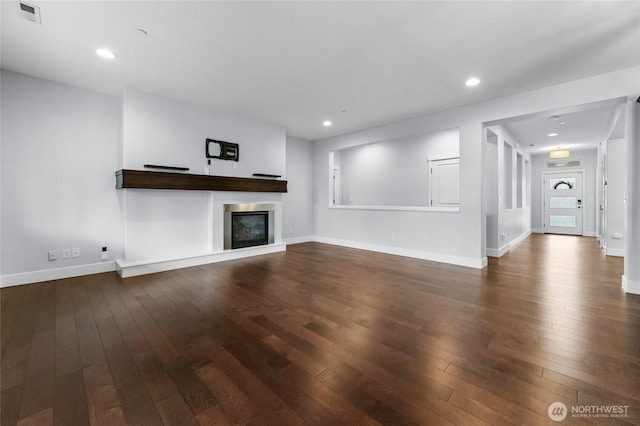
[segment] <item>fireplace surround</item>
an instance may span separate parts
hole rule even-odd
[[[272,204],[224,204],[224,250],[231,250],[249,247],[272,244],[274,243],[274,228],[275,230],[274,218],[275,206]]]

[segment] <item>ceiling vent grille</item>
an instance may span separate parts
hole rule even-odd
[[[41,24],[40,7],[24,2],[20,1],[18,4],[18,9],[19,13],[22,18],[38,24]]]
[[[573,161],[547,161],[547,168],[553,168],[572,167],[578,167],[582,164],[580,160],[575,160]]]

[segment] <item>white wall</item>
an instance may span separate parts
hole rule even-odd
[[[640,105],[637,101],[639,91],[632,96],[628,98],[625,114],[626,158],[626,205],[624,265],[624,274],[622,278],[622,287],[625,292],[640,295],[640,223],[638,219],[640,215],[640,167],[636,167],[640,162]]]
[[[211,159],[210,175],[252,177],[253,172],[285,176],[286,144],[285,129],[247,118],[128,89],[123,93],[123,161],[122,168],[133,169],[143,169],[144,164],[174,165],[190,168],[190,173],[200,174],[207,165],[205,154],[205,142],[207,138],[239,143],[240,154],[238,162],[215,159]]]
[[[428,173],[427,160],[432,157],[459,156],[459,129],[451,129],[442,132],[428,133],[347,148],[340,151],[336,151],[334,155],[341,158],[342,204],[347,205],[395,206],[428,206]]]
[[[205,142],[207,138],[239,143],[239,162],[213,159],[210,168],[211,175],[250,177],[255,173],[264,173],[284,176],[286,171],[286,135],[284,129],[250,119],[220,112],[214,110],[127,89],[123,95],[122,136],[121,144],[123,169],[143,169],[143,164],[155,164],[188,167],[190,173],[202,174],[207,162],[205,155]],[[192,191],[125,190],[120,194],[124,221],[124,250],[123,263],[173,260],[217,253],[223,250],[222,210],[225,203],[282,202],[282,195],[278,193],[259,193]],[[281,242],[281,212],[276,214],[276,242]]]
[[[1,186],[2,196],[1,219],[1,271],[3,283],[11,284],[14,279],[8,275],[31,273],[38,271],[96,264],[113,269],[113,263],[100,261],[101,246],[107,246],[112,260],[121,254],[120,212],[115,187],[115,171],[117,166],[118,98],[30,77],[3,70],[1,76]],[[81,257],[62,260],[63,248],[81,248]],[[47,257],[48,250],[57,250],[58,260],[50,262]]]
[[[306,240],[313,235],[312,184],[311,176],[312,158],[311,142],[288,136],[286,142],[286,165],[288,185],[288,192],[282,197],[283,209],[283,238],[288,242]]]
[[[596,211],[598,207],[596,196],[598,157],[597,148],[585,150],[570,150],[570,156],[565,160],[572,161],[580,160],[582,164],[578,167],[556,168],[548,169],[546,163],[549,159],[548,154],[540,154],[532,156],[532,181],[531,224],[532,228],[538,232],[543,232],[543,225],[542,198],[544,194],[542,190],[541,175],[543,171],[555,172],[572,171],[581,169],[585,170],[585,182],[583,183],[585,190],[585,197],[583,201],[583,207],[585,211],[585,220],[583,223],[583,235],[588,236],[596,236]]]
[[[640,68],[636,67],[611,73],[453,109],[314,142],[314,231],[320,240],[382,251],[400,253],[478,267],[483,266],[486,243],[486,228],[485,209],[482,198],[483,182],[483,123],[506,118],[616,98],[640,91],[640,82],[637,78]],[[460,129],[461,143],[460,148],[461,166],[460,181],[461,187],[459,212],[351,210],[329,208],[329,151],[357,145],[456,127]]]
[[[487,230],[487,254],[494,256],[500,256],[531,231],[531,205],[530,200],[526,198],[526,193],[523,182],[530,182],[530,176],[524,178],[523,173],[525,172],[524,163],[531,160],[529,154],[525,152],[519,141],[502,125],[489,126],[489,130],[496,135],[497,142],[495,147],[487,146],[491,155],[497,155],[496,170],[485,170],[487,180],[497,179],[497,206],[493,206],[490,210],[487,204],[487,212],[492,211],[497,212],[497,229],[491,226]],[[518,174],[517,160],[519,153],[522,157],[522,168]],[[518,207],[518,195],[519,191],[522,202]],[[490,234],[497,231],[497,235]]]
[[[486,215],[486,246],[487,250],[499,250],[500,246],[499,241],[500,228],[499,230],[499,195],[498,156],[498,137],[487,128],[487,137],[484,155],[484,167],[483,172],[485,177],[484,182],[484,204]]]
[[[607,204],[606,225],[607,233],[605,237],[606,254],[613,255],[623,256],[624,249],[625,215],[626,171],[624,166],[626,159],[626,139],[611,139],[607,141]],[[623,238],[615,238],[615,234],[620,234]]]

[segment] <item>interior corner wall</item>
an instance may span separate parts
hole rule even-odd
[[[115,186],[115,172],[117,164],[118,118],[118,98],[116,97],[30,77],[3,69],[0,80],[1,102],[1,220],[1,272],[4,284],[9,276],[69,268],[80,268],[95,264],[108,265],[100,260],[101,248],[107,245],[111,261],[120,255],[122,243],[120,230],[121,220]],[[61,251],[66,248],[80,248],[80,257],[63,259]],[[57,251],[57,260],[49,262],[47,254],[51,250]]]
[[[313,234],[312,183],[312,142],[305,140],[287,136],[286,143],[286,176],[288,183],[288,192],[282,196],[283,210],[283,239],[287,242],[306,241],[310,239]]]

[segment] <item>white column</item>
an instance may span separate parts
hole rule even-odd
[[[625,232],[626,239],[624,261],[624,274],[622,278],[622,287],[626,293],[640,294],[640,105],[635,98],[627,101],[626,127],[627,159],[626,221]]]

